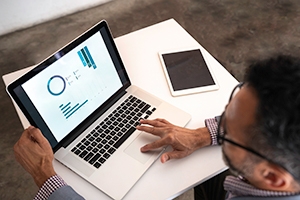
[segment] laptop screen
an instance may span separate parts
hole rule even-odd
[[[77,39],[61,50],[55,53],[34,70],[39,72],[29,76],[19,83],[19,86],[14,88],[14,93],[21,102],[26,111],[32,120],[31,124],[39,127],[50,142],[52,147],[56,146],[63,139],[90,116],[97,111],[114,95],[124,87],[129,81],[123,65],[110,35],[108,28],[105,26],[95,31],[94,28]]]

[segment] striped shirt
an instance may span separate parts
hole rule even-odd
[[[59,176],[57,175],[53,175],[55,176],[50,177],[42,186],[34,198],[34,200],[43,200],[48,199],[53,192],[63,186],[67,185],[63,179]]]

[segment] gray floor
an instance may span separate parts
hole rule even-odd
[[[239,80],[243,80],[246,66],[254,60],[264,58],[279,53],[288,54],[297,56],[300,52],[300,5],[298,0],[213,0],[116,0],[106,4],[78,13],[0,37],[0,73],[3,75],[37,63],[71,40],[76,36],[103,18],[107,20],[115,37],[128,33],[170,18],[174,18],[202,45],[230,72]],[[0,132],[1,136],[0,145],[1,149],[0,156],[0,199],[32,199],[37,190],[30,176],[15,162],[12,149],[14,144],[18,139],[22,131],[22,127],[15,112],[12,104],[6,93],[4,84],[0,82],[0,101],[1,121]],[[191,190],[178,199],[193,199]]]

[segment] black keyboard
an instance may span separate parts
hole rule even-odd
[[[156,108],[137,98],[131,95],[118,107],[107,117],[79,142],[71,151],[90,164],[97,168],[101,166],[136,129],[136,127],[139,123],[140,119],[147,119],[156,109]]]

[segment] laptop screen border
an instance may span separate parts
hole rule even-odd
[[[71,42],[50,56],[39,64],[33,69],[12,83],[6,88],[8,92],[17,104],[24,114],[30,123],[32,125],[39,128],[50,143],[53,150],[55,152],[62,147],[66,147],[97,119],[111,106],[113,99],[118,99],[124,94],[126,89],[131,85],[129,78],[114,41],[113,37],[106,21],[103,20],[76,38]],[[60,58],[55,57],[55,54],[59,54],[63,57],[65,55],[77,46],[82,43],[93,35],[98,32],[101,34],[110,55],[121,80],[123,86],[111,97],[84,120],[67,135],[61,141],[57,141],[46,124],[29,98],[23,89],[21,85],[48,67]]]

